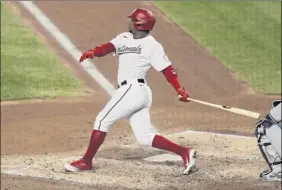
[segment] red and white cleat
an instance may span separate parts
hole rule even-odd
[[[68,171],[75,172],[90,170],[94,169],[93,168],[93,164],[89,164],[85,163],[86,162],[82,159],[75,161],[69,164],[65,164],[64,168]]]
[[[196,151],[195,149],[191,149],[187,148],[182,157],[182,160],[183,158],[185,168],[183,172],[184,175],[188,175],[192,172],[195,171],[196,167]]]

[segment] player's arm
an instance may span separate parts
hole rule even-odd
[[[114,52],[119,48],[122,43],[124,39],[124,35],[125,36],[128,34],[126,33],[121,33],[107,43],[103,44],[101,44],[90,50],[89,50],[82,55],[80,59],[80,63],[81,62],[87,58],[91,58],[92,59],[95,57],[102,57]]]
[[[166,78],[167,80],[173,87],[176,91],[181,97],[180,96],[180,100],[185,101],[187,101],[187,99],[189,96],[189,95],[186,91],[182,86],[180,83],[179,78],[175,70],[172,66],[171,64],[170,66],[166,67],[162,72]]]
[[[80,58],[79,62],[81,62],[85,60],[87,58],[93,59],[95,57],[102,57],[115,51],[115,47],[111,42],[107,42],[109,43],[101,44],[100,45],[95,47],[95,48],[89,50],[84,53],[83,54]]]
[[[182,101],[187,101],[187,99],[189,96],[187,92],[185,90],[180,83],[178,76],[170,61],[165,53],[163,48],[161,44],[157,43],[156,43],[152,52],[149,58],[151,64],[155,70],[163,73],[167,80],[173,87],[176,91],[181,97],[179,99]]]

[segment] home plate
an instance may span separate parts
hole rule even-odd
[[[159,162],[174,161],[180,161],[182,160],[180,156],[176,155],[168,154],[159,154],[161,155],[151,156],[153,157],[148,157],[144,159],[145,161],[154,162]]]

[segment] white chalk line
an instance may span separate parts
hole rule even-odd
[[[49,180],[58,181],[58,182],[62,181],[62,178],[58,177],[54,176],[56,177],[51,176],[39,175],[38,174],[35,176],[29,176],[28,177],[32,177],[36,179],[36,178],[45,180]],[[81,185],[91,185],[91,184],[81,180],[77,179],[72,179],[66,178],[63,180],[70,182]],[[6,173],[3,172],[3,174],[6,174],[12,176],[20,177],[24,175],[18,173],[17,174],[15,173],[10,173],[6,172]],[[28,176],[26,176],[24,176],[26,177]]]
[[[201,134],[208,134],[217,136],[222,137],[227,137],[227,138],[229,137],[247,139],[251,139],[255,140],[257,138],[249,136],[238,135],[226,134],[211,132],[202,131],[186,130],[187,131],[172,134],[170,135],[166,135],[169,136],[179,136],[193,133],[198,134],[196,133]]]
[[[62,181],[62,179],[66,181],[72,182],[78,184],[90,185],[92,183],[88,183],[82,180],[74,178],[66,178],[68,177],[63,178],[58,175],[54,175],[50,176],[44,174],[40,174],[37,172],[36,174],[24,175],[23,172],[30,169],[35,168],[35,169],[39,169],[39,167],[33,166],[35,167],[28,166],[20,170],[14,169],[15,170],[1,171],[2,174],[7,174],[7,175],[20,177],[22,176],[27,177],[31,177],[45,180]],[[19,165],[17,166],[21,166],[23,165]],[[15,164],[14,166],[16,166]],[[63,173],[62,171],[61,173]]]
[[[22,171],[20,172],[27,170],[31,168],[31,166],[23,165],[24,164],[20,165],[21,164],[17,165],[13,164],[14,165],[1,165],[1,173],[8,174],[15,174],[19,172],[17,171]],[[8,169],[11,168],[10,170],[6,170],[4,169]]]
[[[168,138],[178,136],[180,137],[188,134],[192,134],[194,133],[195,135],[200,134],[208,135],[212,135],[220,137],[232,138],[247,139],[256,140],[256,138],[251,136],[238,135],[226,134],[211,132],[203,131],[187,130],[186,131],[174,133],[167,134],[163,134],[163,136],[168,137]],[[136,143],[128,145],[120,145],[123,147],[131,148],[135,148],[140,145],[136,142]]]
[[[36,19],[59,43],[73,58],[76,62],[80,59],[79,58],[82,54],[75,46],[67,36],[59,30],[45,14],[31,1],[20,1],[20,2]],[[89,60],[85,60],[82,64],[78,64],[86,71],[109,95],[113,95],[114,94],[116,90],[115,88],[104,76]]]
[[[60,31],[42,11],[31,1],[19,1],[36,19],[40,23],[59,43],[73,58],[77,62],[82,53],[75,46],[67,36]],[[115,93],[116,89],[104,76],[89,60],[85,60],[83,64],[79,64],[106,92],[111,96]],[[1,169],[1,173],[4,173],[14,175],[23,175],[23,172],[31,168],[31,166],[22,167],[22,165],[1,165],[12,169],[3,171]],[[209,132],[204,132],[194,131],[190,130],[192,131],[187,131],[174,134],[172,135],[184,135],[188,133],[199,133],[212,134],[226,137],[251,138],[251,137],[236,135],[229,135],[217,133]],[[44,175],[40,176],[34,176],[46,179],[56,179],[56,176],[50,177]],[[77,182],[85,184],[84,182],[78,179],[76,180],[64,179],[68,181]],[[23,167],[19,170],[17,169]],[[58,178],[57,180],[62,180]]]

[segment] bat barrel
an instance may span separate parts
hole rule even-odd
[[[255,112],[243,109],[233,107],[229,106],[216,104],[203,101],[195,99],[189,98],[187,99],[190,101],[191,101],[201,104],[216,108],[227,111],[233,113],[248,117],[254,118],[255,119],[259,119],[260,115],[260,113]]]

